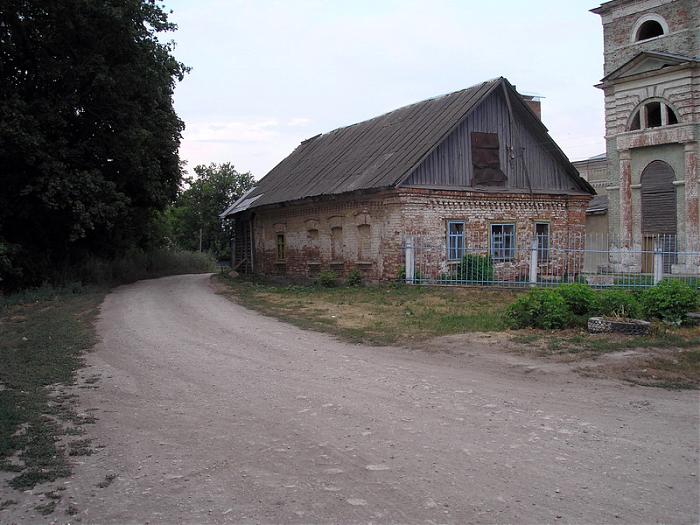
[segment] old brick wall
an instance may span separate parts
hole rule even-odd
[[[475,193],[451,191],[437,191],[421,189],[402,189],[400,193],[403,204],[402,211],[405,235],[415,235],[431,247],[431,255],[423,254],[430,277],[436,277],[448,269],[447,256],[447,223],[452,220],[465,222],[465,233],[467,249],[479,249],[483,255],[488,255],[490,224],[515,224],[517,249],[515,261],[495,264],[499,279],[521,279],[527,276],[529,266],[530,244],[535,235],[535,223],[549,223],[552,248],[568,246],[573,242],[580,242],[585,233],[586,209],[591,197],[586,196],[496,193]],[[583,264],[572,257],[551,257],[549,273],[558,274],[565,273],[567,268],[580,268]]]
[[[258,210],[254,219],[256,272],[302,279],[313,279],[320,271],[333,270],[340,278],[355,268],[361,269],[368,281],[392,280],[398,277],[404,263],[403,243],[406,236],[419,236],[432,246],[432,271],[437,274],[446,264],[446,229],[448,220],[462,220],[466,222],[467,242],[482,242],[487,248],[489,225],[494,222],[515,223],[519,257],[515,262],[499,264],[501,275],[507,278],[515,278],[527,273],[527,257],[536,222],[549,222],[553,243],[562,243],[570,237],[582,236],[585,232],[585,210],[590,196],[534,195],[499,193],[477,193],[406,188],[361,196],[338,196],[288,206]],[[284,235],[285,247],[284,259],[277,259],[277,235]],[[574,266],[574,261],[561,259],[550,262],[554,266]]]
[[[256,272],[268,275],[282,275],[292,278],[313,279],[322,271],[333,271],[340,277],[346,276],[349,271],[356,268],[362,271],[367,280],[380,280],[385,274],[383,253],[386,245],[391,245],[394,236],[400,237],[399,231],[394,235],[392,216],[398,213],[394,195],[384,192],[359,196],[339,196],[310,200],[297,204],[256,211],[254,220]],[[277,235],[284,235],[285,251],[283,260],[278,258]]]

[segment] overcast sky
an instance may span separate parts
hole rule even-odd
[[[339,1],[301,0],[274,1],[252,0],[165,0],[166,7],[174,11],[170,18],[180,27],[173,35],[177,58],[193,69],[176,90],[175,107],[186,126],[180,154],[190,169],[199,163],[232,162],[239,171],[250,171],[259,179],[307,137],[364,120],[410,103],[458,90],[497,76],[506,76],[521,92],[543,96],[543,120],[552,135],[572,161],[604,152],[603,94],[593,86],[602,76],[602,29],[599,17],[587,11],[601,2],[586,0],[512,0],[470,1],[355,0]]]

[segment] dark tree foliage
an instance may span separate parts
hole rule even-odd
[[[188,70],[172,56],[173,43],[159,41],[158,35],[175,29],[163,7],[150,0],[1,0],[0,5],[0,249],[0,287],[7,289],[37,284],[56,275],[89,254],[104,257],[112,257],[131,247],[146,247],[151,218],[175,199],[182,176],[178,150],[184,125],[173,109],[172,98],[175,84]]]
[[[174,239],[179,247],[188,250],[199,250],[201,233],[201,250],[210,252],[220,260],[230,259],[231,221],[219,219],[219,215],[231,204],[254,184],[253,174],[237,172],[232,164],[226,163],[219,165],[213,163],[209,165],[199,165],[194,168],[197,177],[185,179],[189,186],[178,198],[176,204],[169,212],[169,217]]]

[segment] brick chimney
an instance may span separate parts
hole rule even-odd
[[[525,102],[530,108],[537,116],[541,120],[541,97],[533,95],[525,95],[521,94],[521,95]]]

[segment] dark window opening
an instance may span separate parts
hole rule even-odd
[[[655,127],[659,127],[662,125],[661,106],[661,102],[651,102],[646,105],[647,121],[647,127],[651,128]]]
[[[535,227],[535,231],[537,239],[538,259],[539,262],[549,262],[550,246],[550,242],[549,223],[536,223]]]
[[[668,125],[678,124],[678,119],[675,113],[670,107],[666,106],[667,116],[667,121]]]
[[[641,128],[640,117],[640,111],[637,111],[634,116],[631,122],[630,126],[630,130],[638,130]]]
[[[641,108],[634,114],[629,126],[629,130],[633,131],[642,129],[659,127],[665,125],[671,125],[678,124],[679,120],[676,114],[670,106],[663,102],[653,101],[643,105],[646,114],[643,119]]]
[[[641,25],[638,31],[637,36],[637,41],[645,40],[659,36],[664,35],[664,30],[660,23],[654,20],[648,20]]]
[[[490,186],[506,186],[507,176],[502,172],[500,165],[499,144],[498,133],[471,132],[471,144],[472,162],[474,175],[473,180],[473,185]]]

